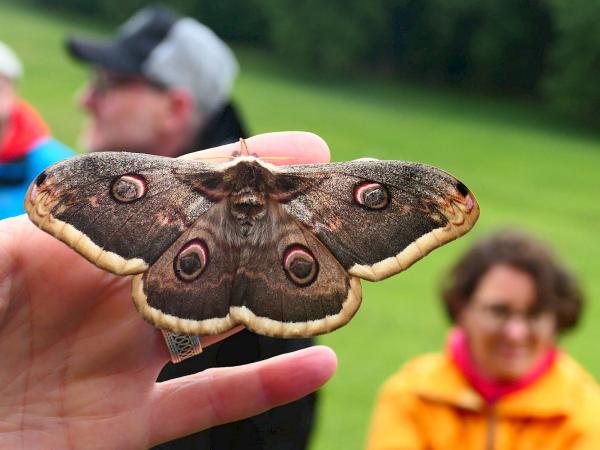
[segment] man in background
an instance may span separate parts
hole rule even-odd
[[[70,55],[92,66],[92,77],[81,95],[80,103],[90,117],[82,136],[82,143],[88,151],[128,151],[175,157],[191,152],[236,141],[246,134],[239,116],[230,99],[231,90],[238,70],[238,64],[230,48],[209,29],[192,18],[180,17],[161,7],[147,7],[138,12],[120,27],[115,38],[108,42],[72,37],[67,42]],[[161,449],[305,449],[312,425],[315,402],[314,394],[298,401],[246,420],[218,427],[157,447]],[[201,354],[176,365],[170,363],[160,372],[159,381],[182,376],[213,367],[245,364],[312,345],[309,339],[276,339],[260,336],[244,330],[218,344],[211,346]]]
[[[238,114],[230,101],[230,93],[239,67],[231,50],[208,28],[191,18],[181,18],[162,8],[150,7],[140,11],[121,26],[115,39],[109,42],[77,38],[68,39],[68,49],[72,56],[93,66],[92,78],[79,100],[81,105],[89,115],[89,122],[82,135],[82,142],[87,151],[125,150],[174,157],[190,152],[238,140],[246,134]]]
[[[17,88],[17,83],[23,74],[22,66],[18,58],[8,46],[0,41],[0,219],[17,215],[24,213],[23,201],[29,185],[42,170],[53,163],[70,156],[74,153],[51,137],[49,129],[35,109],[26,102],[18,97]]]

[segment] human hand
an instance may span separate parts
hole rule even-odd
[[[143,321],[130,300],[130,278],[116,276],[98,269],[65,245],[37,228],[24,216],[0,221],[0,448],[53,449],[132,449],[145,448],[220,424],[250,416],[299,398],[317,389],[332,376],[336,365],[335,353],[325,347],[314,347],[245,366],[214,369],[162,383],[154,382],[169,356],[160,331]],[[290,160],[272,160],[281,163],[327,162],[329,158],[327,146],[319,137],[305,133],[274,133],[247,139],[249,151],[260,156],[290,156]],[[240,144],[233,144],[186,157],[227,156],[240,148]],[[202,338],[203,347],[223,338],[227,335]]]

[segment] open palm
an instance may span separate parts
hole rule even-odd
[[[0,222],[0,448],[53,449],[85,448],[128,449],[145,448],[219,424],[243,418],[299,398],[318,388],[334,373],[336,361],[332,351],[324,347],[315,347],[246,366],[216,369],[161,383],[154,380],[170,357],[159,331],[142,320],[130,300],[130,279],[109,274],[95,267],[66,246],[38,229],[22,216]],[[299,133],[280,133],[259,136],[248,142],[250,147],[257,146],[266,154],[286,152],[302,162],[327,160],[328,154],[325,145],[315,136]],[[210,155],[230,153],[232,146],[211,151]],[[202,339],[204,347],[224,336]]]

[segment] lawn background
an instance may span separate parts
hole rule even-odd
[[[363,307],[349,325],[318,340],[332,347],[340,357],[338,373],[322,392],[318,423],[312,444],[313,450],[361,449],[364,441],[372,406],[379,385],[407,359],[421,353],[441,348],[448,325],[441,311],[437,289],[441,274],[471,241],[502,225],[517,224],[554,244],[558,252],[581,278],[589,299],[582,325],[560,342],[600,380],[600,280],[600,245],[597,234],[600,229],[600,133],[570,125],[533,104],[500,98],[480,98],[474,95],[366,77],[350,79],[322,79],[318,75],[291,69],[260,52],[236,47],[243,68],[234,94],[253,133],[296,129],[312,131],[321,135],[330,145],[334,161],[370,156],[382,159],[408,159],[444,168],[463,180],[475,193],[482,209],[480,221],[468,236],[434,252],[407,272],[380,283],[364,283]],[[0,5],[0,38],[17,50],[27,69],[21,88],[22,95],[38,107],[59,138],[75,148],[83,117],[74,104],[76,93],[88,75],[85,68],[72,62],[63,51],[64,36],[73,32],[100,33],[108,27],[86,18],[37,9],[7,0]]]

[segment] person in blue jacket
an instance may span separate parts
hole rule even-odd
[[[25,101],[19,98],[17,92],[17,82],[21,77],[23,72],[21,63],[12,50],[0,41],[0,219],[6,218],[24,213],[23,200],[30,183],[43,169],[56,162],[73,155],[73,151],[56,140],[52,138],[48,127],[34,108]]]

